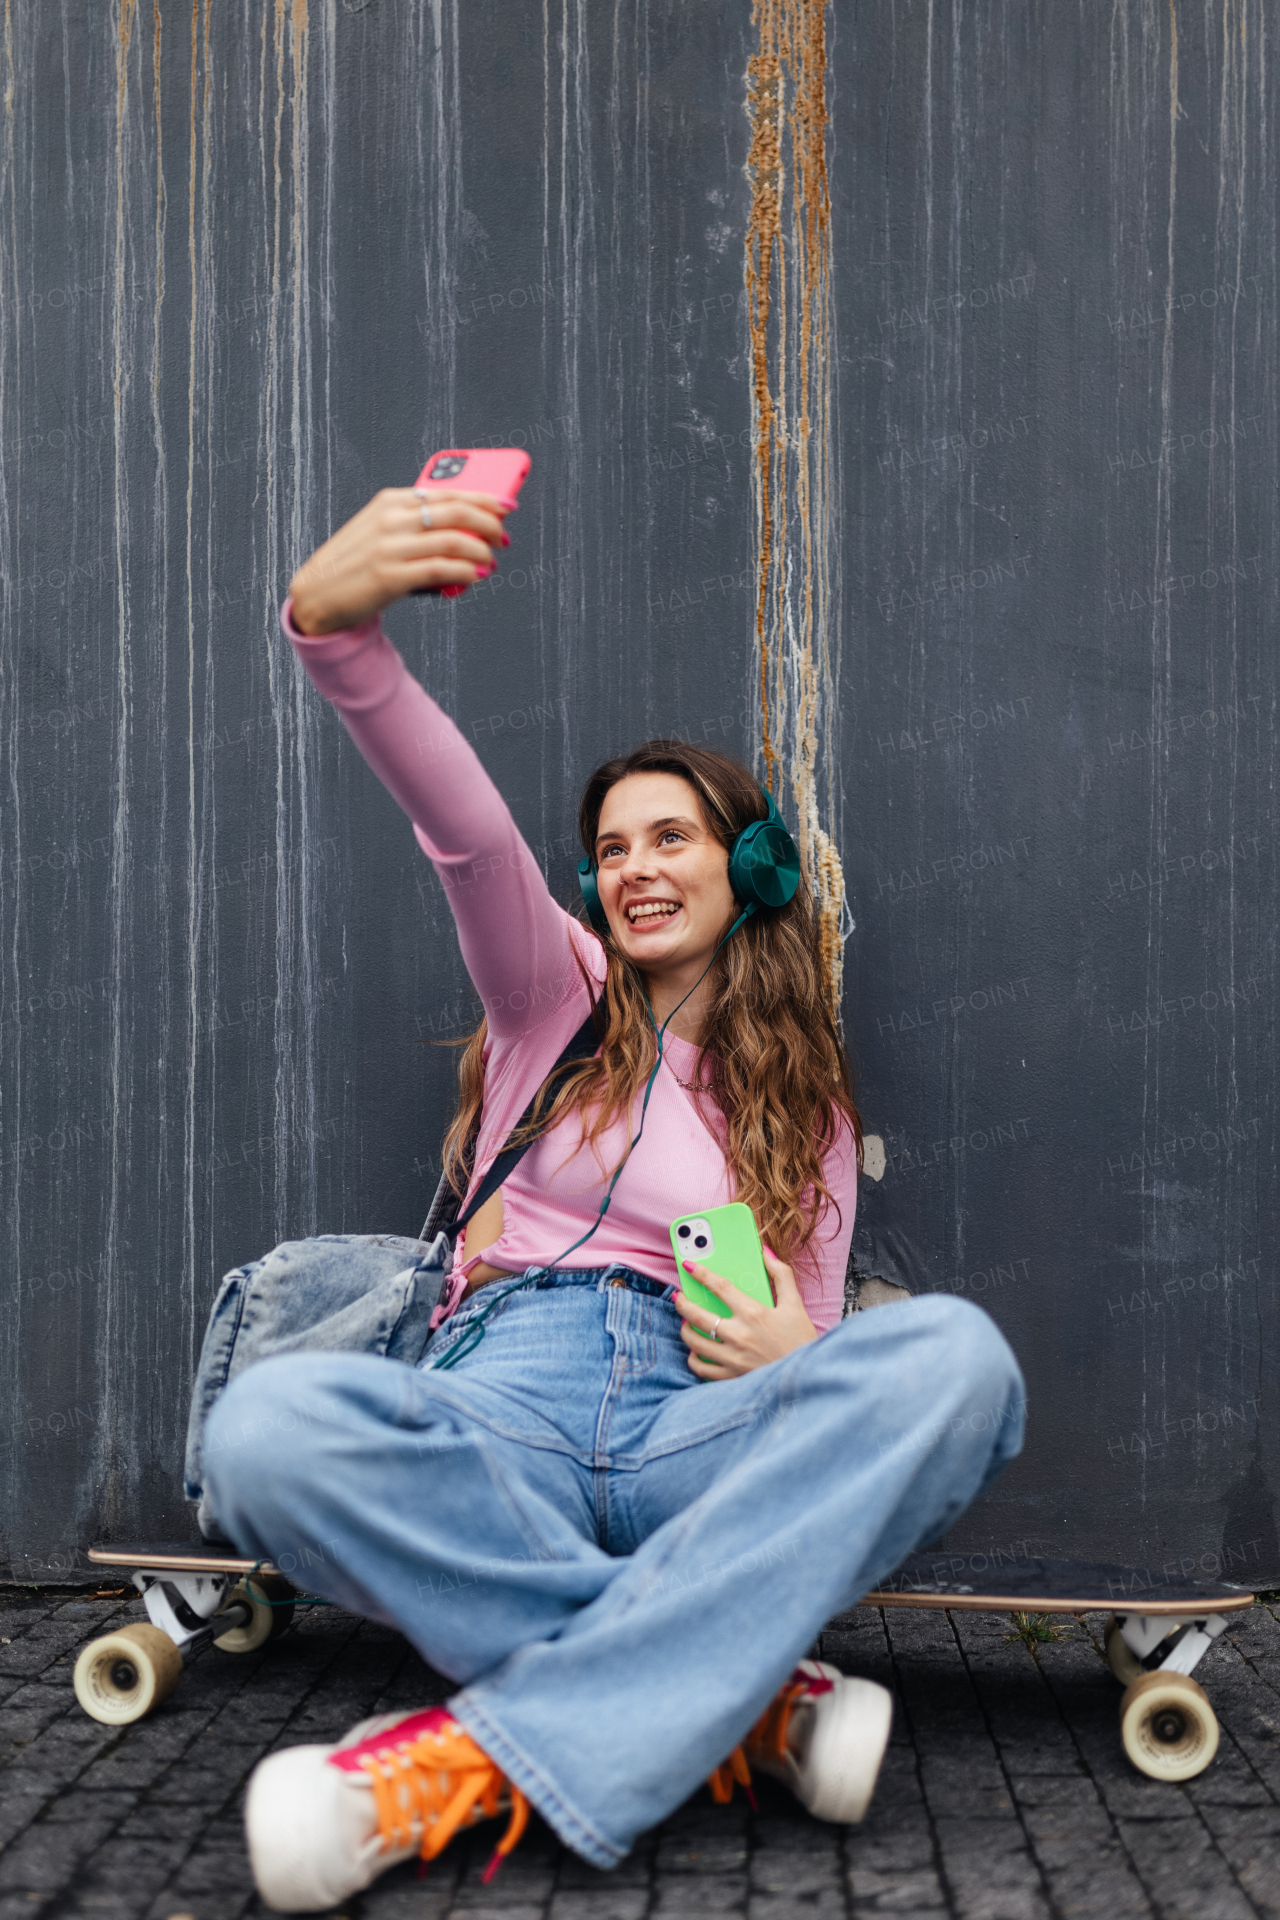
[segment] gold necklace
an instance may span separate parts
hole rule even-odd
[[[673,1075],[681,1086],[695,1094],[709,1092],[710,1088],[706,1082],[701,1081],[689,1082],[684,1080],[678,1073],[669,1057],[664,1055]]]

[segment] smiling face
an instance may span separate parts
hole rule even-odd
[[[708,826],[696,788],[683,777],[665,771],[629,774],[607,790],[601,811],[595,849],[599,893],[616,945],[645,973],[660,975],[707,963],[737,911],[728,876],[728,851]]]

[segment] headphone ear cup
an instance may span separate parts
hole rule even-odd
[[[597,933],[603,937],[608,932],[608,922],[600,898],[594,865],[589,857],[585,857],[576,864],[580,888],[590,923]]]
[[[798,849],[770,796],[765,794],[769,810],[766,819],[752,823],[737,836],[730,856],[729,873],[731,887],[741,904],[776,910],[787,904],[797,892],[800,876],[800,857]]]

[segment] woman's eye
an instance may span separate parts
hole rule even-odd
[[[669,829],[661,836],[661,844],[672,840],[679,841],[683,839],[683,835],[677,830],[673,829]]]

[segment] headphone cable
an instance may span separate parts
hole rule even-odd
[[[496,1309],[514,1293],[535,1283],[538,1278],[554,1270],[571,1254],[592,1238],[604,1221],[615,1187],[643,1134],[651,1092],[664,1057],[665,1035],[671,1021],[704,980],[720,951],[729,939],[755,910],[754,904],[749,904],[716,946],[706,966],[693,985],[666,1017],[659,1029],[654,1017],[647,989],[644,993],[646,1009],[657,1037],[657,1059],[645,1085],[639,1126],[611,1179],[595,1220],[585,1233],[544,1266],[532,1268],[511,1285],[501,1289],[467,1330],[462,1340],[432,1365],[439,1370],[449,1369],[477,1346],[483,1338],[485,1323]]]

